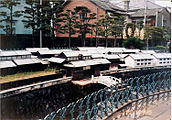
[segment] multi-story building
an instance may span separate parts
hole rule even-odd
[[[144,22],[145,17],[146,19],[146,24],[148,24],[152,26],[156,26],[169,27],[171,26],[171,15],[170,8],[166,7],[162,7],[162,6],[156,4],[154,0],[149,1],[147,0],[145,3],[145,0],[124,0],[122,1],[117,3],[113,3],[113,4],[126,10],[127,14],[128,14],[127,19],[127,23],[132,22],[138,25],[139,21],[143,21]]]
[[[90,22],[91,24],[96,22],[97,21],[101,19],[100,15],[106,15],[104,14],[112,12],[118,15],[124,15],[125,13],[125,11],[119,7],[116,6],[109,2],[109,0],[67,0],[64,5],[64,12],[69,9],[72,10],[77,7],[87,7],[90,11],[91,9],[91,13],[96,13],[96,19],[91,20]],[[95,32],[92,33],[94,34],[86,34],[86,43],[90,44],[88,45],[95,43],[96,40],[95,36]],[[72,46],[76,46],[81,45],[82,41],[78,40],[79,36],[79,34],[74,34],[76,35],[72,35]],[[68,34],[65,34],[57,33],[56,36],[57,37],[63,41],[68,41]],[[103,37],[102,37],[99,35],[97,35],[97,37],[99,40],[99,46],[103,45],[105,43],[101,42],[104,41]],[[110,40],[114,40],[114,37],[109,37],[109,45],[113,45],[114,42]],[[95,46],[95,45],[96,44],[92,45]]]

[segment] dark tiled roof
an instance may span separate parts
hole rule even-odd
[[[124,9],[120,8],[121,7],[116,6],[109,2],[101,0],[89,0],[92,2],[96,5],[105,10],[110,11],[116,11],[114,10],[123,11],[124,13]]]
[[[145,1],[143,0],[130,0],[129,7],[129,11],[137,10],[140,9],[144,9],[145,7]],[[161,8],[163,7],[159,5],[150,0],[148,1],[147,2],[147,8],[150,9]],[[118,2],[112,1],[112,4],[123,9],[124,9],[124,2],[123,1],[116,3]]]
[[[111,3],[104,0],[88,0],[90,1],[97,6],[107,11],[111,11],[115,12],[119,14],[126,14],[125,10],[119,7],[114,5]],[[71,0],[66,0],[64,4],[62,5],[64,5]]]

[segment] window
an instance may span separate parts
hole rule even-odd
[[[140,61],[140,59],[136,60],[139,61]]]
[[[167,63],[169,63],[168,61]]]
[[[1,60],[6,60],[6,57],[2,57]]]
[[[147,63],[144,64],[147,65]]]
[[[141,59],[141,61],[144,61],[144,59]]]
[[[151,64],[151,62],[148,62],[148,64]]]
[[[143,63],[140,64],[143,65]]]
[[[162,64],[162,62],[159,63]]]
[[[90,66],[86,66],[82,68],[84,69],[82,70],[88,70],[92,68]]]
[[[27,57],[24,55],[20,57],[25,58]]]
[[[160,60],[162,60],[161,58]]]
[[[85,19],[85,17],[84,13],[81,13],[80,15],[80,19],[83,20]]]
[[[163,59],[166,60],[166,58]]]
[[[162,62],[165,64],[167,62]]]
[[[147,59],[144,60],[147,61]]]
[[[167,60],[170,60],[168,57]]]
[[[151,61],[151,59],[148,59],[148,61]]]
[[[140,65],[140,63],[137,63],[137,65]]]

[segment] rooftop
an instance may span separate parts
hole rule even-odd
[[[159,8],[157,9],[147,9],[147,11],[146,15],[149,16],[156,16],[156,13],[161,11],[165,8]],[[135,12],[136,13],[131,14],[131,17],[143,17],[145,12],[145,9],[141,9]]]
[[[140,9],[144,9],[145,7],[145,1],[143,0],[130,0],[129,6],[129,10],[131,11]],[[151,0],[147,1],[147,8],[150,9],[160,8],[163,7],[155,3],[154,2],[153,0],[149,1]],[[111,0],[111,4],[112,3],[116,6],[120,7],[120,8],[124,9],[124,4],[123,0],[117,2],[112,0]]]

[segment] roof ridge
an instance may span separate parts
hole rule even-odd
[[[157,6],[161,7],[163,7],[153,2],[148,0],[147,2],[149,2]]]

